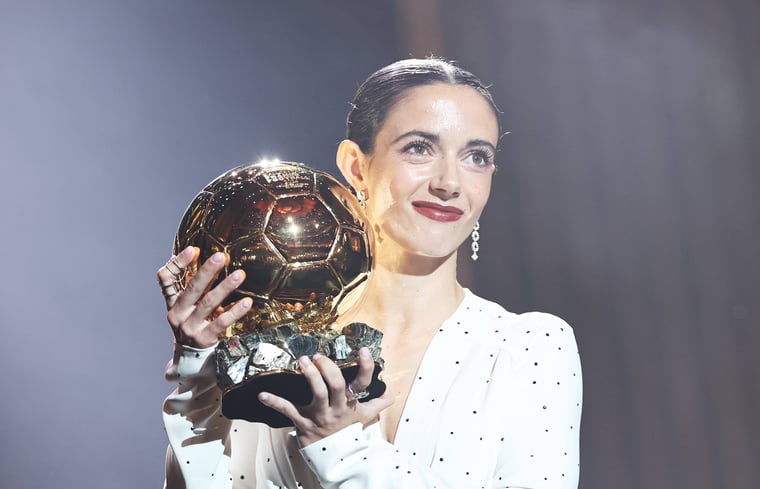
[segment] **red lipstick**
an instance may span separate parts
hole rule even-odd
[[[423,201],[416,201],[412,203],[415,210],[422,215],[432,220],[443,222],[451,222],[459,220],[463,216],[464,212],[463,210],[453,206],[444,206],[433,202]]]

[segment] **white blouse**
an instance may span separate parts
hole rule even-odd
[[[178,388],[165,400],[163,417],[170,444],[167,454],[166,488],[307,488],[363,489],[428,488],[577,488],[579,473],[579,435],[582,391],[581,368],[572,328],[557,317],[542,313],[514,314],[467,291],[463,301],[451,317],[442,324],[425,353],[402,414],[394,444],[385,441],[377,423],[363,430],[361,424],[353,425],[305,448],[300,448],[292,428],[273,429],[263,424],[228,420],[220,415],[220,392],[215,383],[212,348],[201,350],[179,346],[167,368],[167,379],[179,382]]]

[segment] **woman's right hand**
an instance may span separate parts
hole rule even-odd
[[[163,291],[168,312],[167,319],[172,328],[177,343],[196,348],[208,348],[217,344],[222,333],[233,323],[244,316],[252,306],[252,299],[245,298],[226,308],[222,308],[221,302],[244,281],[245,273],[241,270],[235,270],[216,286],[209,290],[209,286],[225,265],[226,257],[224,253],[218,252],[214,254],[198,268],[183,290],[179,290],[178,279],[189,267],[197,262],[201,250],[194,247],[187,247],[158,270],[157,275],[159,283]]]

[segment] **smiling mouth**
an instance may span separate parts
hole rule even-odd
[[[416,201],[412,203],[415,210],[420,214],[432,220],[443,222],[451,222],[459,220],[464,215],[464,211],[458,207],[450,206],[443,206],[432,202],[422,201]]]

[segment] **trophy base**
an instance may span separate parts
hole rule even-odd
[[[241,383],[226,389],[222,396],[222,414],[229,419],[240,419],[252,422],[262,422],[273,428],[280,428],[293,426],[292,421],[280,413],[262,404],[258,399],[258,393],[267,392],[289,400],[296,405],[305,405],[310,403],[312,399],[312,393],[307,381],[301,372],[282,369],[260,373]],[[378,378],[383,367],[376,362],[370,386],[367,388],[369,395],[358,402],[365,402],[383,395],[386,389],[385,383]],[[359,367],[355,361],[341,366],[340,368],[347,383],[352,381],[356,376]]]

